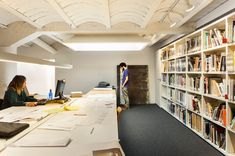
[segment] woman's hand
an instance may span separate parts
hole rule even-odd
[[[26,102],[25,106],[26,105],[28,107],[32,107],[37,106],[37,102]]]

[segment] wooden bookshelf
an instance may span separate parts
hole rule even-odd
[[[176,118],[187,127],[197,134],[219,151],[226,155],[235,155],[235,13],[232,13],[180,39],[164,47],[157,52],[161,52],[161,64],[160,71],[162,71],[161,96],[161,102],[160,106],[166,111]]]

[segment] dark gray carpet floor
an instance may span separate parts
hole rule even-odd
[[[214,148],[201,138],[174,118],[169,114],[157,106],[158,105],[152,104],[154,105],[143,105],[133,106],[129,109],[121,113],[119,120],[119,133],[120,143],[124,151],[126,156],[224,156],[219,151]]]

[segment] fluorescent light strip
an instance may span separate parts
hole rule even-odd
[[[188,12],[192,11],[195,7],[193,4],[192,7],[184,11]]]
[[[140,51],[144,49],[148,44],[147,42],[112,42],[103,42],[97,43],[99,42],[91,43],[85,42],[81,42],[79,43],[65,43],[66,46],[74,50],[75,51]]]
[[[176,22],[174,22],[174,23],[170,25],[170,27],[174,27],[176,24]]]

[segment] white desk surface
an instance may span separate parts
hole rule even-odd
[[[0,139],[0,149],[1,150],[0,156],[43,156],[41,155],[50,156],[68,156],[72,155],[81,156],[91,156],[93,150],[107,149],[112,148],[120,148],[124,156],[124,154],[119,143],[118,134],[117,120],[116,105],[116,98],[115,91],[95,91],[91,91],[85,96],[81,98],[75,98],[65,104],[71,106],[79,108],[75,111],[65,111],[54,114],[51,114],[39,121],[30,121],[30,127],[9,140]],[[41,139],[52,141],[49,139],[58,136],[68,136],[71,140],[69,144],[65,147],[22,147],[17,144],[17,140],[23,142],[28,139],[26,138],[36,134],[40,134]],[[5,110],[0,111],[0,115],[9,112],[19,111],[22,109],[32,109],[28,107],[12,107]],[[52,126],[59,126],[62,124],[64,127],[71,128],[70,130],[65,130],[45,129],[45,127]],[[44,109],[61,107],[61,105],[52,105],[41,106],[37,106],[37,108]]]

